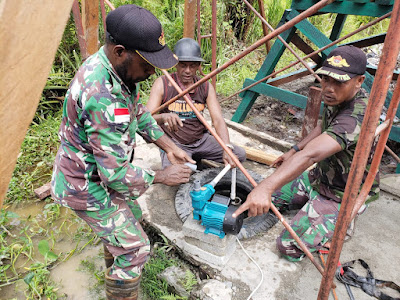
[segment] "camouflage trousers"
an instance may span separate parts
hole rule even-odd
[[[302,241],[312,253],[316,251],[332,238],[340,208],[340,204],[321,195],[312,188],[308,176],[308,172],[306,171],[296,179],[282,187],[280,190],[272,195],[272,202],[280,211],[296,209],[300,209],[291,221],[290,225]],[[284,257],[290,261],[299,261],[306,256],[287,230],[284,230],[277,239],[277,247]]]
[[[146,234],[143,230],[138,220],[141,220],[142,212],[138,203],[135,199],[130,201],[114,201],[112,207],[96,211],[91,211],[75,210],[75,213],[87,223],[106,246],[109,251],[114,257],[114,263],[110,268],[109,276],[116,279],[131,279],[140,275],[150,252],[150,243]]]

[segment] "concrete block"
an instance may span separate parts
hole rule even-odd
[[[183,245],[183,250],[186,252],[196,260],[202,263],[204,263],[220,271],[221,271],[223,266],[227,263],[230,258],[235,251],[236,247],[232,247],[227,249],[227,253],[225,255],[221,256],[215,255],[196,246],[188,243],[185,241]]]
[[[222,247],[220,247],[217,245],[209,244],[194,238],[189,237],[185,237],[184,239],[186,243],[190,244],[199,248],[214,255],[219,256],[224,256],[232,249],[236,249],[236,240],[234,236],[230,235],[228,236],[229,242],[226,246]]]
[[[232,244],[232,240],[235,241],[235,236],[231,235],[227,235],[222,239],[216,235],[212,234],[204,234],[205,227],[201,225],[201,221],[194,220],[191,213],[186,220],[183,225],[182,231],[184,236],[189,238],[196,239],[204,243],[210,244],[214,247],[225,248]]]

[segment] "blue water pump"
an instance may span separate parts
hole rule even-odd
[[[215,186],[219,181],[229,170],[231,166],[227,165],[210,183],[201,186],[199,179],[194,181],[194,187],[190,194],[192,199],[193,213],[193,218],[196,220],[201,220],[201,225],[206,227],[205,233],[211,233],[223,238],[226,233],[238,234],[243,224],[243,214],[242,214],[233,219],[232,214],[236,211],[237,207],[231,204],[231,199],[236,198],[231,194],[231,198],[222,195],[215,194]],[[236,183],[236,172],[232,172],[232,191]]]

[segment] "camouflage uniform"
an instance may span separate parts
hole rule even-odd
[[[361,89],[352,101],[345,102],[338,106],[325,106],[322,121],[322,132],[328,134],[340,144],[343,150],[319,162],[316,167],[309,172],[305,172],[293,181],[287,184],[278,191],[272,195],[273,203],[281,210],[301,208],[291,222],[291,226],[310,251],[316,251],[332,238],[340,207],[340,203],[342,198],[353,158],[368,100],[365,94]],[[277,240],[278,249],[289,261],[297,261],[302,259],[305,255],[299,247],[288,231],[284,230]],[[379,177],[377,176],[367,199],[367,203],[377,199],[379,195]],[[375,148],[373,147],[365,170],[364,181],[368,173]]]
[[[131,165],[137,132],[149,141],[155,141],[164,134],[140,100],[136,90],[131,92],[116,73],[102,48],[98,52],[87,59],[77,72],[66,95],[59,135],[61,142],[55,161],[52,180],[52,198],[58,203],[74,210],[78,216],[85,220],[106,245],[116,259],[110,273],[111,277],[129,279],[139,275],[150,250],[149,241],[138,221],[141,217],[141,210],[136,200],[154,181],[154,172]]]

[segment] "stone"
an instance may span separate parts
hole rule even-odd
[[[229,282],[225,283],[214,279],[209,280],[204,280],[200,285],[199,289],[193,292],[191,298],[203,300],[231,300],[233,293],[231,286],[233,284]]]

